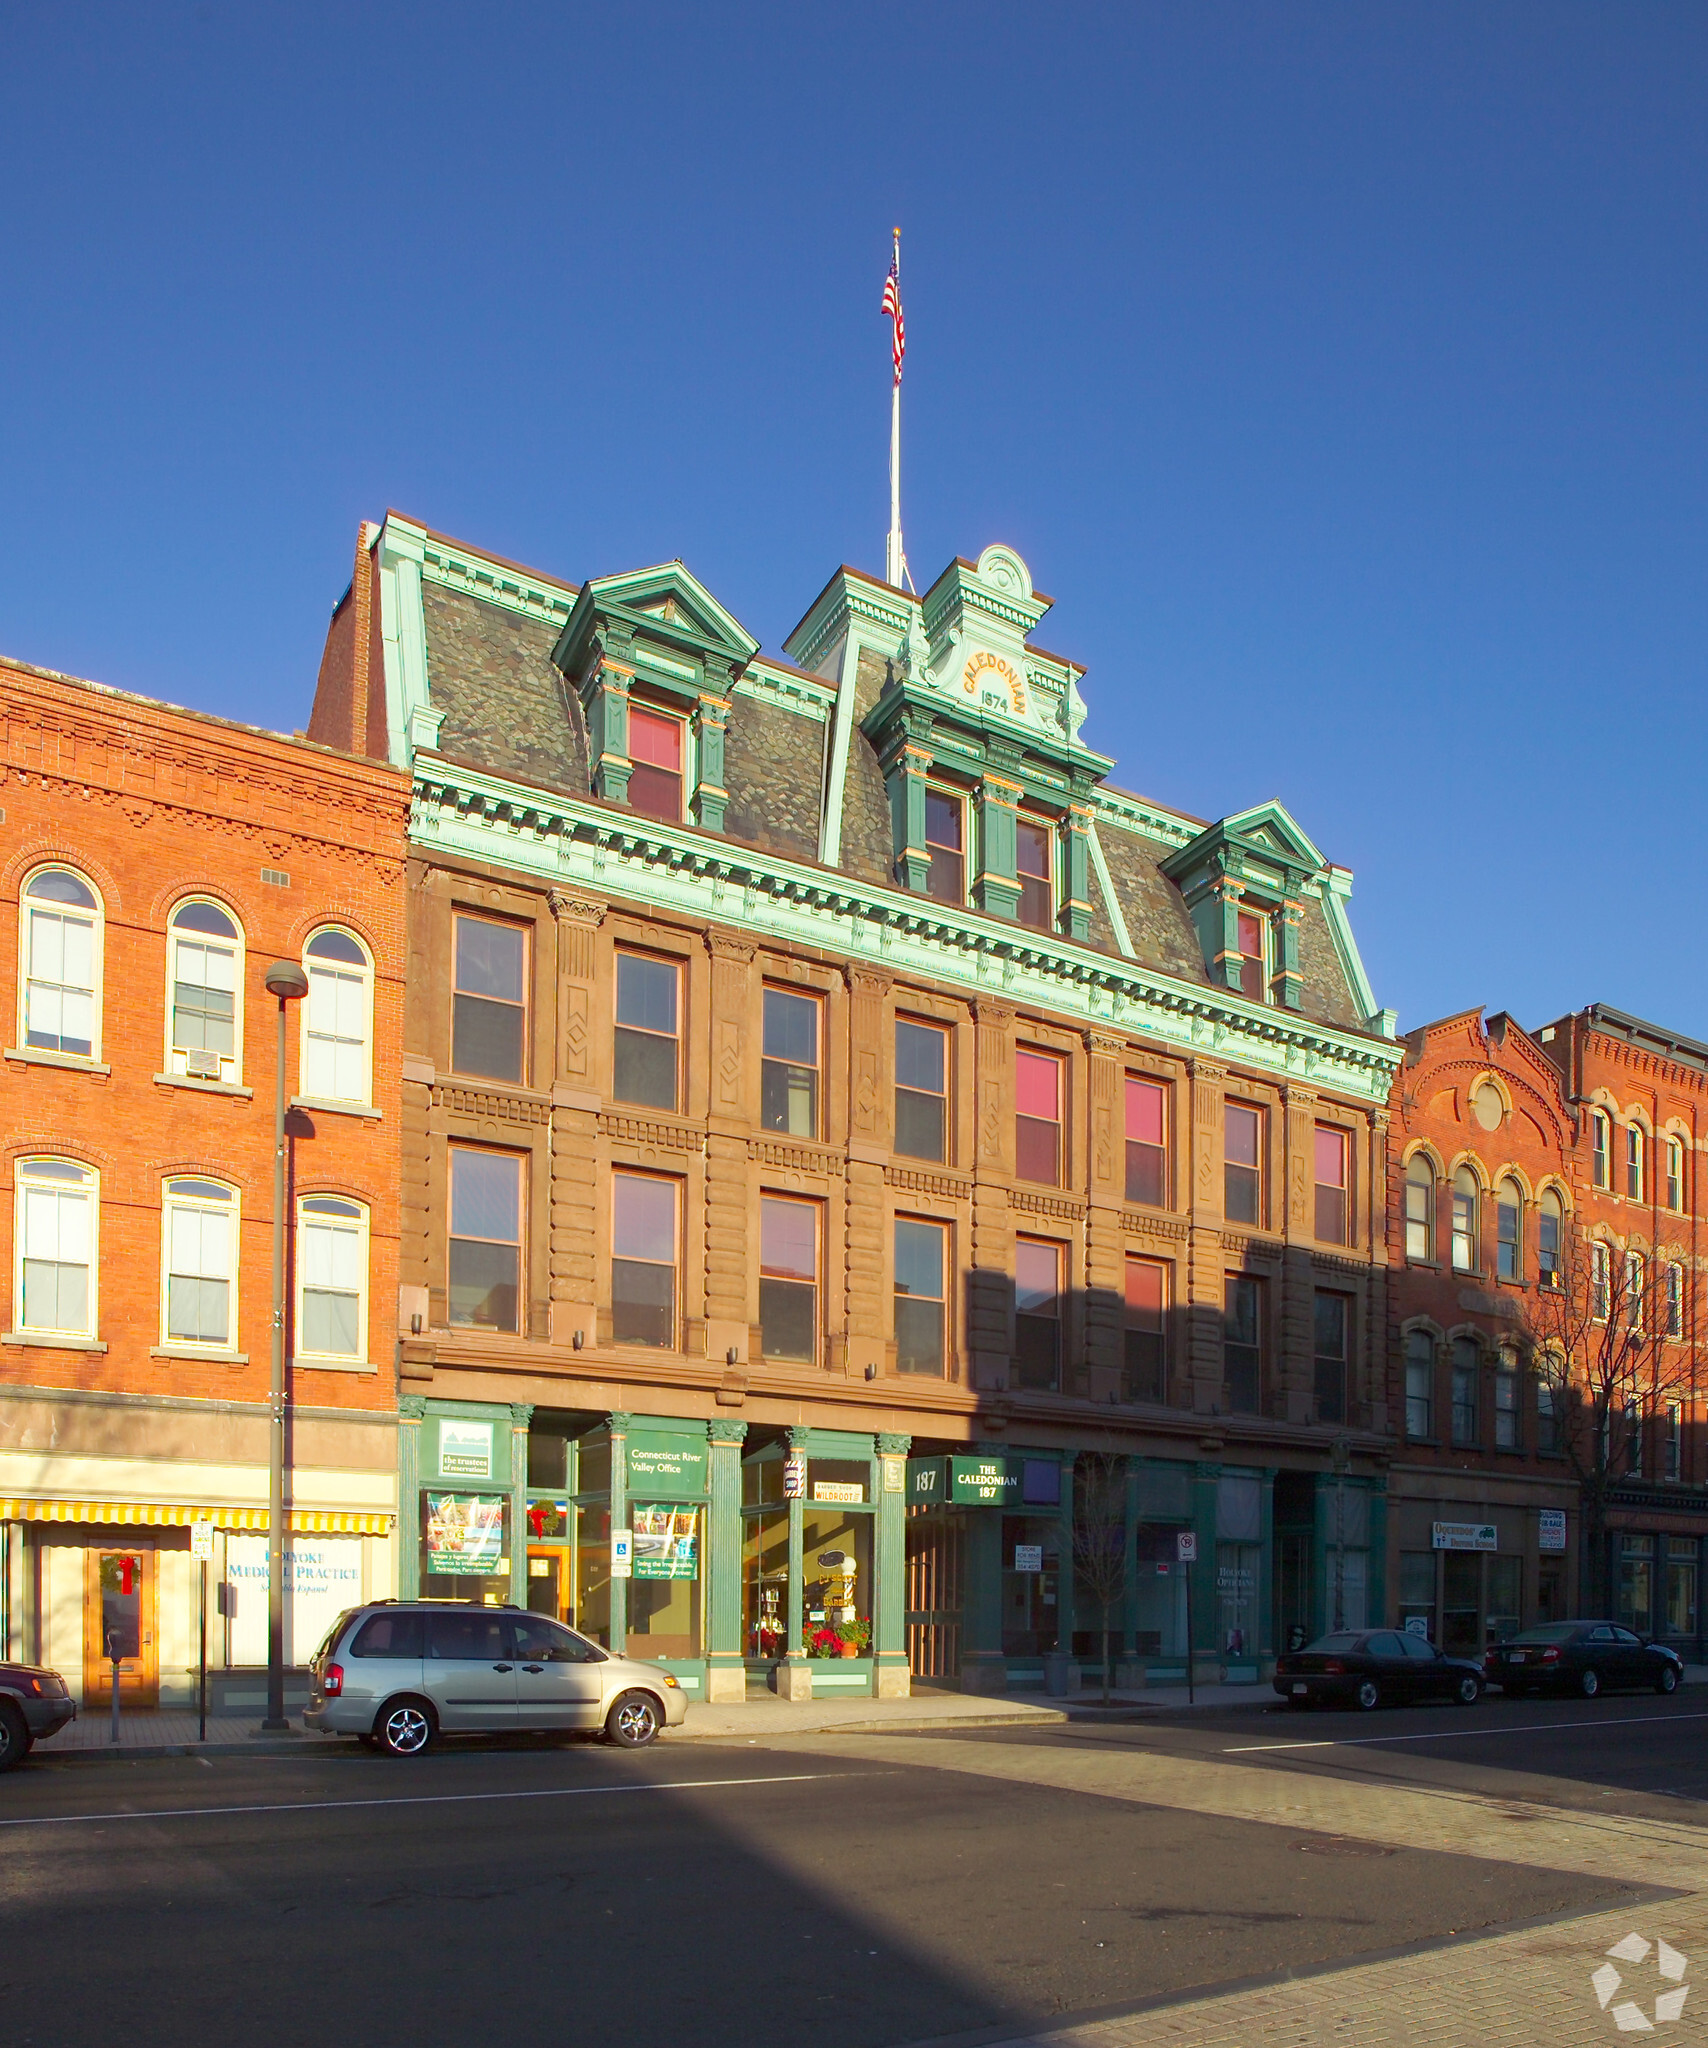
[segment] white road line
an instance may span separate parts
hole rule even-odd
[[[897,1772],[838,1772],[671,1782],[585,1786],[501,1792],[440,1795],[407,1795],[366,1799],[238,1804],[179,1809],[132,1810],[64,1815],[29,1816],[0,1819],[0,1827],[13,1828],[230,1815],[316,1811],[325,1812],[371,1808],[510,1801],[698,1789],[721,1789],[750,1785],[772,1785],[880,1775],[901,1775]]]
[[[1562,1723],[1472,1727],[1391,1736],[1264,1743],[1224,1748],[1222,1754],[1242,1754],[1344,1747],[1373,1746],[1567,1730],[1589,1730],[1626,1725],[1652,1725],[1708,1719],[1708,1711],[1635,1717],[1612,1717]]]

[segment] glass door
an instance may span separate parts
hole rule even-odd
[[[117,1655],[120,1705],[156,1706],[159,1687],[155,1553],[151,1550],[94,1548],[86,1552],[84,1655],[84,1698],[87,1706],[111,1703],[113,1659]]]

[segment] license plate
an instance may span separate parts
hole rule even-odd
[[[1509,1653],[1509,1661],[1516,1664],[1526,1662],[1526,1652],[1520,1650],[1516,1650]]]
[[[1297,1682],[1292,1685],[1291,1690],[1294,1695],[1304,1695],[1307,1691],[1307,1686],[1301,1682]]]

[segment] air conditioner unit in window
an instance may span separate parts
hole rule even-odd
[[[217,1080],[221,1077],[221,1057],[216,1051],[192,1050],[186,1053],[186,1068],[189,1077]]]

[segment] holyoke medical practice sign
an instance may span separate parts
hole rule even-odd
[[[284,1552],[284,1660],[290,1666],[306,1664],[339,1612],[362,1601],[362,1565],[360,1537],[287,1536]],[[226,1539],[225,1577],[236,1593],[231,1626],[231,1662],[239,1666],[263,1666],[267,1663],[268,1536],[231,1534]]]

